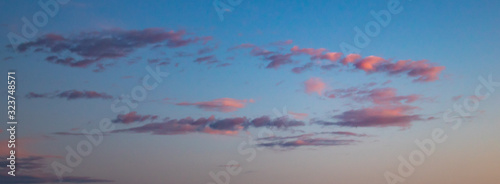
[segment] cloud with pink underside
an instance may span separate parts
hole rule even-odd
[[[176,105],[183,106],[194,106],[201,109],[208,111],[229,112],[233,112],[245,107],[247,103],[252,103],[255,101],[252,99],[247,99],[241,100],[230,98],[218,98],[220,99],[215,99],[210,101],[196,102],[181,102],[176,104]]]

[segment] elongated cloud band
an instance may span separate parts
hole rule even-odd
[[[215,99],[211,101],[201,102],[193,102],[195,103],[185,102],[178,103],[175,105],[184,106],[195,106],[201,109],[208,111],[230,112],[231,112],[235,111],[241,108],[244,108],[247,103],[253,103],[254,101],[253,99],[245,100],[240,100],[229,98],[218,98],[220,99]]]
[[[172,135],[194,133],[203,133],[214,134],[231,135],[238,134],[242,130],[253,127],[256,128],[262,127],[284,129],[292,127],[304,126],[305,122],[290,119],[286,117],[272,119],[267,116],[251,119],[244,117],[217,119],[213,115],[212,117],[195,119],[189,117],[181,119],[165,120],[161,122],[150,123],[142,126],[131,128],[112,131],[115,133],[123,132],[142,133],[148,133],[156,135]]]
[[[110,66],[103,63],[105,59],[114,59],[126,57],[131,53],[140,48],[148,46],[174,48],[181,47],[200,42],[205,43],[213,38],[211,37],[198,37],[184,38],[188,35],[185,30],[173,31],[167,31],[161,28],[149,28],[141,30],[127,30],[117,29],[88,32],[84,32],[69,36],[62,35],[53,33],[44,35],[34,41],[27,42],[19,45],[16,49],[21,52],[25,52],[32,49],[36,52],[43,52],[55,54],[46,58],[46,61],[67,66],[83,68],[95,64],[102,69],[94,71],[102,71],[103,66]],[[63,52],[71,53],[73,55],[62,59],[57,55]],[[201,51],[205,53],[208,51]]]
[[[157,119],[159,117],[156,115],[138,115],[136,111],[132,111],[132,112],[126,114],[122,114],[118,115],[116,119],[113,120],[113,123],[118,123],[129,124],[135,122],[143,122],[147,120],[151,120],[152,121]]]
[[[385,73],[389,75],[394,75],[405,74],[409,77],[414,78],[414,82],[431,82],[439,79],[439,74],[446,68],[443,66],[438,66],[425,60],[414,61],[410,60],[400,60],[395,62],[376,56],[368,56],[364,58],[358,54],[349,54],[342,58],[344,54],[339,52],[330,52],[326,49],[322,48],[300,48],[296,45],[290,49],[290,53],[282,53],[270,51],[252,44],[243,44],[227,49],[230,51],[238,49],[242,49],[251,48],[250,55],[254,56],[263,57],[263,60],[270,61],[266,68],[272,68],[276,69],[285,64],[292,64],[293,62],[292,56],[305,55],[309,55],[312,62],[306,64],[302,66],[293,68],[291,71],[298,74],[310,69],[316,65],[323,69],[328,70],[339,67],[339,63],[345,66],[354,66],[354,69],[363,71],[369,74],[374,73]],[[323,64],[319,61],[327,59],[328,63]]]
[[[302,139],[287,141],[279,141],[267,143],[262,143],[257,145],[263,147],[274,147],[289,148],[305,146],[333,146],[346,145],[350,145],[355,143],[358,141],[352,140],[335,139],[317,138],[305,138],[307,139]]]
[[[373,107],[364,108],[349,110],[337,115],[333,116],[334,121],[317,121],[314,123],[325,125],[333,125],[353,127],[389,127],[393,126],[397,127],[406,128],[410,127],[412,122],[415,121],[424,120],[421,116],[412,112],[419,107],[408,105],[414,102],[421,99],[420,95],[413,94],[409,95],[397,95],[397,90],[393,88],[378,88],[370,90],[353,87],[346,89],[338,89],[329,91],[325,93],[325,96],[332,98],[350,98],[359,103],[368,102],[374,105]]]
[[[37,93],[31,92],[25,96],[28,98],[64,98],[68,100],[81,99],[110,99],[114,97],[105,93],[101,93],[94,91],[90,91],[68,90],[66,91],[61,92],[45,93]]]
[[[319,124],[328,125],[335,125],[353,127],[387,127],[394,126],[403,128],[407,128],[411,126],[411,122],[423,119],[418,115],[413,115],[409,114],[415,109],[415,107],[407,106],[398,106],[396,107],[378,107],[366,108],[354,110],[350,110],[342,113],[342,114],[333,116],[333,118],[339,120],[335,122],[319,122]]]
[[[185,30],[173,31],[167,31],[161,28],[149,28],[141,30],[126,30],[118,29],[88,32],[67,36],[52,33],[44,35],[34,41],[21,44],[16,48],[21,52],[25,52],[31,49],[37,52],[46,52],[52,54],[44,59],[52,63],[81,68],[93,65],[97,66],[96,72],[103,71],[106,67],[113,66],[115,63],[105,63],[104,59],[114,59],[126,57],[139,48],[150,46],[154,48],[164,47],[171,48],[181,47],[201,42],[204,44],[213,39],[209,36],[201,37],[193,37],[187,38],[188,34]],[[376,73],[384,73],[390,75],[405,75],[411,78],[416,82],[431,82],[439,79],[439,75],[446,68],[443,66],[438,66],[425,60],[411,61],[413,60],[400,60],[394,61],[377,56],[371,56],[363,57],[358,54],[349,54],[338,52],[331,52],[324,48],[301,48],[298,46],[294,46],[284,53],[280,51],[271,51],[253,44],[245,43],[226,49],[229,51],[240,49],[250,49],[250,55],[260,58],[268,62],[266,68],[278,69],[283,65],[287,65],[297,63],[293,57],[307,54],[312,62],[306,64],[292,69],[293,73],[301,73],[318,65],[321,69],[328,70],[343,65],[347,67],[352,66],[357,70],[365,71],[367,74]],[[193,62],[211,64],[219,62],[216,55],[197,57]],[[201,48],[198,52],[198,55],[211,52],[219,46]],[[272,46],[286,46],[294,42],[291,40],[277,42],[271,43]],[[72,56],[66,57],[57,56],[63,52],[67,52],[72,54]],[[179,56],[191,56],[194,54],[187,54],[178,51]],[[328,63],[321,63],[324,59]]]

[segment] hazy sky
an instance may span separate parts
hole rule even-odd
[[[260,1],[238,0],[196,1],[51,1],[0,1],[0,35],[5,35],[0,41],[0,67],[4,76],[9,71],[16,71],[17,167],[15,178],[7,175],[8,139],[7,124],[2,125],[0,151],[0,183],[55,183],[59,181],[57,171],[64,167],[62,177],[66,183],[115,183],[126,184],[149,183],[222,183],[323,184],[340,183],[345,184],[388,183],[389,172],[394,183],[420,184],[424,183],[497,184],[500,179],[499,99],[500,63],[497,56],[500,52],[499,1],[433,1],[427,0],[375,1],[361,0],[339,1]],[[427,146],[433,152],[427,153],[414,142],[433,140]],[[81,158],[77,164],[69,163],[70,148]],[[112,126],[106,130],[100,128],[104,121]],[[2,95],[7,96],[7,85],[3,84]],[[89,141],[90,134],[97,139],[97,143]],[[5,112],[8,106],[2,105],[0,110]]]

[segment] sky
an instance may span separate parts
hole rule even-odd
[[[58,0],[22,1],[7,0],[0,2],[0,63],[1,73],[15,72],[16,90],[16,176],[8,175],[9,156],[7,115],[0,131],[0,183],[197,183],[237,184],[250,183],[294,184],[305,183],[385,184],[396,183],[419,184],[423,183],[496,184],[500,180],[499,103],[500,80],[498,56],[500,52],[500,1],[432,1],[428,0],[274,1],[225,0],[195,1],[96,1]],[[7,112],[7,84],[3,84],[0,111]]]

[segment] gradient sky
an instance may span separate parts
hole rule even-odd
[[[356,54],[341,49],[342,42],[355,46],[356,26],[365,31],[365,26],[376,21],[370,12],[387,11],[389,1],[352,0],[348,1],[244,1],[224,10],[222,22],[211,1],[71,1],[59,7],[58,12],[31,38],[13,48],[7,34],[23,35],[23,17],[33,20],[32,15],[42,10],[37,1],[0,1],[0,35],[5,35],[0,41],[0,72],[16,71],[16,90],[18,129],[18,177],[7,176],[5,167],[0,168],[0,183],[54,183],[58,181],[51,163],[65,163],[66,146],[74,148],[87,137],[81,131],[97,129],[102,118],[109,118],[116,129],[106,132],[102,143],[96,146],[71,173],[64,173],[64,181],[70,183],[214,183],[209,173],[241,168],[241,173],[230,177],[230,184],[257,183],[288,184],[310,183],[321,184],[341,183],[346,184],[387,183],[384,172],[398,173],[399,156],[406,158],[418,148],[413,141],[429,138],[435,128],[443,129],[447,137],[412,175],[404,178],[408,184],[435,183],[478,184],[497,184],[500,179],[499,100],[498,87],[487,97],[475,95],[476,86],[482,84],[478,78],[492,76],[493,81],[500,81],[498,54],[500,50],[500,1],[460,1],[400,0],[400,13],[391,15],[391,20]],[[128,97],[149,73],[146,67],[158,68],[170,74],[154,89],[147,92],[147,99],[133,102],[137,107],[116,113],[111,106],[123,106],[124,95]],[[455,123],[442,117],[446,111],[471,99],[479,102],[479,108],[456,130],[451,128]],[[0,134],[0,155],[8,155],[5,141],[9,137],[5,123]],[[245,150],[255,151],[255,156],[249,162],[250,152],[241,153],[242,142]],[[232,159],[239,164],[226,165]],[[0,110],[4,112],[8,109],[3,105]]]

